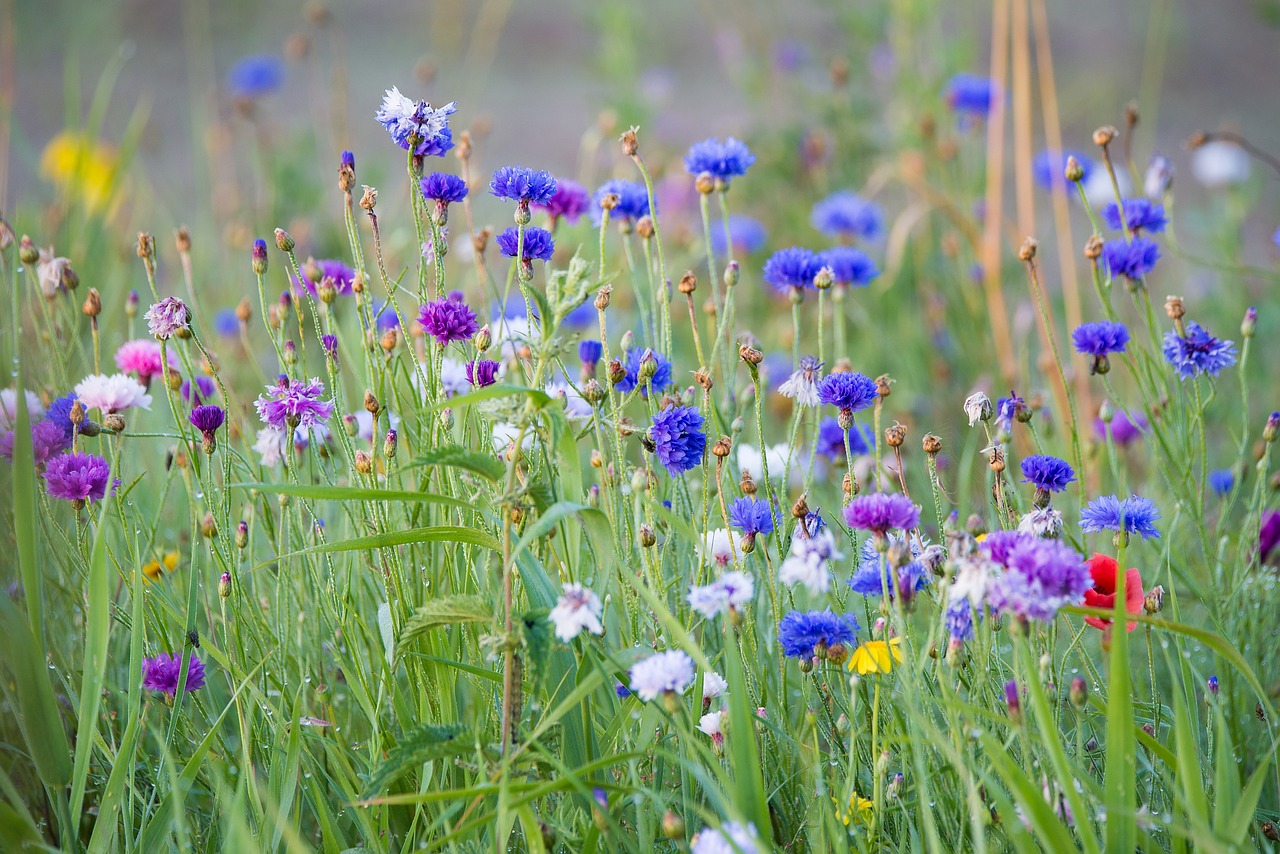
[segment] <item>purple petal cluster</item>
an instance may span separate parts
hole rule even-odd
[[[190,424],[206,436],[211,435],[225,423],[225,412],[221,407],[214,405],[202,405],[194,408],[189,417]]]
[[[606,196],[611,194],[618,195],[618,204],[610,213],[610,220],[624,220],[633,222],[651,213],[647,187],[642,183],[615,178],[603,184],[597,189],[592,198],[591,215],[593,224],[599,226],[602,220],[601,203]]]
[[[1085,591],[1092,588],[1092,578],[1088,565],[1079,554],[1058,540],[1043,538],[1019,531],[998,531],[988,535],[978,547],[1005,570],[994,583],[988,595],[988,604],[998,612],[1041,622],[1051,622],[1062,606],[1082,602]]]
[[[1060,492],[1066,489],[1067,485],[1077,479],[1071,466],[1066,462],[1050,455],[1031,455],[1022,460],[1021,467],[1025,482],[1049,492]]]
[[[150,307],[144,316],[148,323],[148,328],[152,335],[158,339],[167,340],[189,326],[190,316],[187,307],[181,299],[174,297],[166,297]]]
[[[526,227],[524,233],[523,260],[527,262],[536,259],[546,261],[550,260],[554,251],[554,241],[550,232],[538,227]],[[497,240],[501,253],[505,256],[515,258],[520,249],[518,228],[510,227],[497,236]]]
[[[1175,330],[1166,334],[1163,341],[1163,353],[1168,362],[1183,379],[1193,378],[1202,374],[1217,376],[1224,368],[1234,365],[1237,359],[1236,345],[1231,341],[1216,338],[1197,323],[1193,321],[1185,324],[1185,334],[1181,335]]]
[[[491,360],[477,359],[467,363],[466,368],[467,381],[476,388],[482,388],[494,384],[498,377],[499,363]]]
[[[844,460],[846,456],[845,437],[847,432],[842,430],[836,417],[829,416],[820,421],[818,434],[815,444],[815,452],[830,460]],[[853,425],[848,429],[849,451],[856,456],[871,453],[876,445],[873,430],[869,427],[860,427]]]
[[[847,524],[853,528],[871,532],[882,536],[891,530],[911,530],[919,524],[920,508],[906,496],[894,493],[872,493],[858,496],[844,508],[843,514]]]
[[[192,383],[188,380],[184,380],[180,388],[180,396],[188,403],[200,404],[203,400],[212,399],[217,391],[217,386],[213,379],[205,375],[196,375],[195,380],[195,389],[193,398]]]
[[[1082,324],[1073,331],[1072,338],[1075,349],[1082,354],[1100,357],[1119,352],[1124,352],[1130,339],[1130,334],[1124,324],[1117,322],[1102,321]]]
[[[71,438],[58,423],[47,418],[30,425],[34,465],[39,469],[52,457],[68,449],[71,445]],[[12,462],[14,451],[15,434],[12,429],[4,432],[0,439],[0,455]]]
[[[816,645],[822,644],[827,647],[837,644],[849,645],[853,642],[858,626],[856,618],[851,614],[837,615],[829,610],[804,612],[793,611],[784,616],[779,624],[778,637],[781,648],[786,656],[801,659],[814,658]]]
[[[1160,512],[1150,500],[1134,495],[1124,499],[1112,495],[1097,497],[1081,510],[1081,527],[1083,531],[1093,533],[1110,530],[1116,532],[1135,533],[1145,538],[1158,539],[1160,534],[1153,524],[1160,518]]]
[[[952,642],[961,642],[971,640],[974,634],[972,606],[967,598],[961,598],[949,603],[944,616],[944,623]]]
[[[708,172],[714,179],[728,185],[734,177],[743,175],[754,163],[756,159],[745,143],[733,137],[727,137],[722,141],[717,138],[709,138],[691,146],[684,159],[685,168],[688,173],[695,176]]]
[[[831,237],[874,239],[883,232],[884,218],[879,206],[850,191],[838,191],[817,203],[811,211],[811,224],[820,232]]]
[[[324,399],[324,385],[317,377],[306,381],[292,380],[285,375],[280,375],[275,385],[268,385],[266,393],[259,396],[255,402],[255,407],[263,423],[279,429],[300,429],[306,431],[314,427],[323,425],[332,415],[334,407],[333,401]]]
[[[161,692],[172,695],[176,694],[182,672],[182,655],[162,653],[154,657],[143,659],[143,689]],[[204,665],[195,653],[191,653],[186,670],[186,682],[184,692],[196,691],[204,687],[206,682]]]
[[[1128,244],[1123,240],[1110,240],[1103,243],[1102,258],[1112,278],[1122,276],[1133,280],[1145,278],[1154,268],[1160,256],[1159,248],[1156,243],[1144,237],[1135,237]]]
[[[1130,231],[1136,234],[1143,230],[1153,233],[1164,232],[1167,222],[1163,205],[1156,203],[1145,197],[1123,199],[1124,223]],[[1109,227],[1116,230],[1122,230],[1121,209],[1115,202],[1110,202],[1102,211],[1103,218]]]
[[[556,193],[557,185],[556,179],[550,172],[519,166],[502,166],[494,172],[490,185],[490,192],[494,196],[524,204],[546,205]]]
[[[464,302],[447,297],[421,306],[418,321],[428,335],[434,338],[439,346],[444,347],[451,343],[468,340],[475,335],[479,328],[477,316]]]
[[[774,515],[767,500],[743,496],[736,499],[729,507],[730,524],[745,534],[770,534],[774,528]]]
[[[696,407],[681,407],[677,406],[660,411],[654,416],[649,435],[655,447],[654,453],[672,476],[677,476],[699,465],[705,453],[706,445],[706,435],[703,431],[705,420]]]
[[[845,371],[830,374],[818,381],[818,391],[819,399],[822,404],[834,406],[842,411],[857,412],[870,406],[877,400],[879,395],[875,382],[862,373]]]
[[[461,178],[452,174],[439,172],[435,172],[420,179],[420,185],[424,198],[447,204],[461,202],[468,194],[468,188],[466,182]]]
[[[71,501],[89,501],[100,500],[105,497],[111,468],[105,459],[88,453],[68,453],[51,457],[47,460],[44,474],[47,494],[55,498]]]
[[[880,274],[880,270],[872,259],[864,252],[853,247],[839,246],[824,251],[818,254],[819,265],[830,269],[835,283],[853,287],[865,287]]]
[[[556,192],[545,202],[537,203],[535,206],[546,211],[552,219],[564,219],[571,223],[575,223],[591,208],[591,197],[585,187],[574,181],[566,179],[556,179]]]
[[[291,282],[295,288],[301,285],[313,297],[318,297],[317,284],[328,279],[340,297],[352,294],[355,275],[354,269],[338,259],[308,259],[307,263],[302,266],[303,278],[300,284],[295,274],[290,274]]]
[[[1113,415],[1109,427],[1112,439],[1117,446],[1126,446],[1139,439],[1143,436],[1148,425],[1146,419],[1141,413],[1129,414],[1123,410],[1117,410]],[[1106,438],[1108,426],[1101,418],[1096,418],[1094,422],[1095,434],[1102,439]]]

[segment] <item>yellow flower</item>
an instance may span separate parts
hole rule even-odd
[[[117,183],[118,159],[113,149],[78,132],[62,131],[46,145],[41,157],[40,170],[43,177],[57,185],[64,193],[73,194],[91,211],[102,210],[112,203]]]
[[[850,797],[848,813],[841,808],[839,800],[833,796],[832,800],[836,807],[836,813],[845,826],[849,825],[851,820],[862,822],[867,820],[874,808],[874,804],[872,800],[860,796],[855,790]]]
[[[157,581],[167,572],[171,572],[178,566],[180,555],[176,550],[164,554],[161,558],[155,559],[144,565],[142,570],[147,579],[152,582]]]
[[[902,657],[899,647],[901,642],[901,638],[893,638],[887,642],[882,640],[867,641],[854,650],[849,660],[848,668],[862,675],[870,673],[890,673],[894,661],[901,663]]]

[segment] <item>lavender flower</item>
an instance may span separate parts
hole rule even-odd
[[[818,434],[815,444],[815,453],[834,461],[844,460],[846,456],[845,440],[847,435],[850,451],[855,457],[873,452],[875,445],[875,438],[870,427],[859,428],[855,425],[846,430],[841,429],[838,418],[829,416],[820,421]]]
[[[806,519],[807,536],[798,532],[792,538],[789,553],[779,569],[778,579],[786,585],[802,584],[816,595],[824,594],[829,590],[831,576],[829,562],[843,559],[843,554],[837,549],[835,539],[829,530],[825,529],[820,516],[812,512],[813,521]]]
[[[1058,540],[1046,539],[1019,531],[999,531],[988,535],[978,547],[989,559],[1005,569],[992,585],[987,596],[988,604],[997,611],[1025,619],[1049,623],[1063,605],[1080,603],[1085,592],[1092,587],[1092,577],[1087,563],[1073,550]]]
[[[602,222],[601,205],[606,196],[614,195],[618,196],[618,204],[610,211],[610,220],[632,222],[651,214],[647,187],[642,183],[618,179],[614,179],[600,186],[593,195],[591,211],[592,223],[598,227]]]
[[[76,401],[76,395],[68,394],[54,400],[45,411],[45,419],[61,428],[68,439],[72,437],[74,430],[74,425],[70,418],[70,413]]]
[[[830,269],[835,284],[854,287],[865,287],[881,273],[875,263],[867,254],[856,248],[845,246],[839,246],[824,251],[818,254],[818,262],[820,266]]]
[[[853,614],[837,615],[828,610],[803,612],[793,611],[784,616],[779,624],[778,640],[785,656],[807,660],[812,659],[821,650],[825,657],[826,649],[838,644],[847,645],[853,642],[859,626]]]
[[[763,247],[767,239],[767,232],[764,225],[755,218],[739,214],[731,214],[728,221],[728,242],[723,228],[713,228],[710,237],[710,243],[713,253],[719,256],[727,255],[731,245],[734,254],[750,254]]]
[[[1109,427],[1112,440],[1117,446],[1125,447],[1143,436],[1148,425],[1145,417],[1140,413],[1129,414],[1123,410],[1117,410],[1113,415]],[[1094,420],[1094,429],[1099,438],[1105,439],[1108,431],[1108,425],[1099,417]]]
[[[1175,329],[1164,336],[1163,353],[1168,362],[1183,379],[1193,378],[1203,374],[1216,377],[1223,369],[1236,363],[1236,346],[1232,341],[1215,338],[1195,321],[1185,323],[1185,334],[1180,334]]]
[[[706,435],[703,431],[704,418],[695,407],[672,407],[656,413],[648,435],[654,444],[654,453],[672,476],[677,476],[699,465],[703,458],[706,447]]]
[[[784,293],[812,288],[814,278],[821,268],[817,255],[810,250],[799,247],[790,247],[775,252],[766,262],[763,269],[763,279],[779,292]]]
[[[834,406],[843,412],[852,413],[868,408],[879,398],[876,383],[864,374],[856,372],[838,372],[824,377],[818,384],[818,395],[821,403]]]
[[[1153,524],[1160,516],[1159,511],[1151,501],[1134,495],[1122,500],[1112,495],[1097,497],[1081,510],[1081,527],[1083,531],[1093,533],[1109,530],[1124,534],[1135,533],[1145,538],[1159,538],[1160,534]]]
[[[661,695],[682,695],[695,681],[695,671],[692,659],[683,651],[669,650],[649,657],[632,666],[629,672],[629,687],[641,700],[648,702],[656,699]]]
[[[1110,240],[1103,243],[1102,258],[1110,276],[1115,277],[1123,276],[1132,280],[1143,279],[1153,270],[1160,256],[1159,248],[1156,243],[1144,237],[1135,237],[1128,244],[1123,240]]]
[[[461,202],[468,194],[468,186],[462,178],[448,173],[434,172],[420,179],[420,186],[424,198],[446,205]]]
[[[974,632],[972,607],[967,598],[960,598],[950,602],[944,614],[944,623],[952,643],[962,642],[972,639]]]
[[[434,108],[426,101],[412,101],[401,94],[397,87],[386,91],[382,105],[375,115],[376,120],[383,125],[395,143],[403,149],[410,150],[417,156],[442,156],[453,147],[452,133],[448,125],[448,117],[456,111],[456,102],[451,102],[439,108]]]
[[[729,507],[729,517],[730,523],[745,535],[768,534],[774,530],[774,520],[769,503],[765,500],[744,496],[736,499]]]
[[[150,307],[144,316],[148,323],[149,330],[154,337],[161,340],[166,340],[181,333],[189,327],[190,317],[188,310],[182,300],[175,297],[166,297]]]
[[[564,219],[571,223],[575,223],[591,208],[591,197],[586,188],[574,181],[566,179],[556,179],[556,192],[545,202],[536,203],[535,206],[545,211],[552,220]]]
[[[492,385],[496,382],[500,365],[494,361],[482,359],[477,359],[466,363],[466,373],[467,381],[476,388],[481,388]]]
[[[636,347],[627,352],[625,363],[625,377],[614,386],[619,391],[625,394],[639,387],[642,397],[647,399],[649,389],[659,390],[669,387],[672,382],[672,367],[670,361],[660,353],[648,348],[643,349]],[[646,355],[651,355],[656,363],[653,373],[646,384],[640,381],[641,370]]]
[[[825,235],[845,239],[859,238],[871,240],[879,236],[884,228],[883,215],[879,207],[873,203],[850,191],[837,191],[813,206],[810,219],[813,227]]]
[[[143,659],[143,689],[162,692],[172,695],[176,694],[182,672],[182,655],[162,653],[154,657]],[[186,681],[184,692],[199,690],[206,685],[204,665],[193,652],[189,658],[186,670]]]
[[[68,449],[71,445],[71,438],[59,424],[46,418],[30,425],[33,456],[33,463],[37,469],[41,468],[50,458]],[[12,462],[14,453],[15,434],[13,429],[4,432],[0,439],[0,455]]]
[[[44,473],[47,494],[55,498],[75,502],[102,500],[105,496],[110,476],[110,466],[104,458],[85,453],[67,453],[51,457],[47,461]]]
[[[684,159],[685,170],[694,177],[707,172],[727,189],[733,178],[745,174],[756,159],[744,142],[732,137],[727,137],[722,141],[716,138],[710,138],[695,144],[690,148]]]
[[[263,423],[278,429],[291,429],[300,428],[304,430],[322,425],[332,414],[334,407],[333,400],[323,400],[324,385],[317,377],[305,382],[293,380],[282,374],[274,385],[266,386],[267,391],[256,399],[255,407]]]
[[[1143,230],[1154,233],[1163,232],[1167,223],[1163,205],[1157,204],[1147,198],[1128,198],[1123,200],[1124,227],[1136,235]],[[1121,209],[1115,202],[1111,202],[1102,211],[1103,218],[1109,227],[1115,230],[1122,230]]]
[[[915,528],[919,522],[920,508],[905,496],[899,494],[881,493],[873,493],[856,497],[843,511],[846,522],[850,527],[871,532],[882,538],[891,529],[906,531]]]
[[[706,618],[711,619],[722,613],[741,608],[751,601],[754,593],[754,584],[751,576],[739,571],[729,571],[708,585],[691,587],[687,599],[691,608]]]
[[[322,350],[327,358],[333,360],[337,360],[338,346],[338,340],[337,335],[327,334],[322,336],[321,340]]]
[[[280,58],[272,55],[257,55],[242,58],[229,69],[227,76],[227,88],[234,97],[242,99],[253,99],[268,94],[281,86],[285,73],[284,64]]]
[[[442,348],[450,343],[469,340],[479,329],[476,315],[465,303],[447,298],[427,303],[421,307],[418,321],[429,336],[433,337]]]
[[[1034,484],[1038,489],[1047,492],[1060,492],[1065,490],[1068,484],[1076,480],[1074,472],[1070,465],[1061,459],[1048,455],[1033,455],[1024,459],[1021,464],[1021,469],[1024,476],[1024,482]]]
[[[550,232],[538,227],[526,227],[524,234],[523,261],[528,262],[534,259],[549,261],[554,251],[554,241]],[[511,226],[497,236],[497,240],[501,253],[505,256],[514,258],[519,250],[519,234],[517,228]]]
[[[989,113],[993,102],[999,96],[999,85],[990,78],[962,73],[955,75],[949,80],[944,93],[944,98],[947,104],[953,111],[984,117]]]
[[[338,296],[347,296],[352,294],[355,275],[354,269],[338,259],[317,259],[309,258],[301,267],[303,275],[301,283],[292,272],[289,279],[295,289],[301,286],[313,297],[319,297],[317,285],[322,282],[327,282],[332,285]]]
[[[494,172],[490,185],[490,191],[496,198],[511,200],[523,205],[533,204],[546,205],[556,193],[557,181],[548,171],[535,170],[520,166],[503,166]]]
[[[208,399],[212,399],[217,391],[217,387],[213,379],[204,375],[195,376],[194,390],[191,380],[184,380],[179,391],[180,397],[188,403],[198,405]]]

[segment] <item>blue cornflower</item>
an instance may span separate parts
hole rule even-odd
[[[871,406],[879,397],[876,383],[864,374],[856,372],[836,372],[821,379],[818,384],[818,396],[822,404],[835,406],[843,412],[855,412]]]
[[[240,323],[235,309],[231,308],[225,308],[220,310],[215,314],[214,323],[214,327],[217,334],[222,337],[235,338],[239,332]]]
[[[625,394],[639,387],[642,395],[647,399],[649,388],[658,390],[666,388],[672,384],[672,367],[670,361],[657,351],[635,347],[627,352],[624,365],[625,377],[615,385],[616,389]],[[647,385],[641,384],[639,376],[642,363],[646,354],[652,355],[656,363],[656,368]]]
[[[896,591],[893,582],[893,575],[887,563],[882,562],[882,554],[876,550],[874,539],[868,538],[863,540],[859,565],[847,583],[853,591],[868,597],[882,596],[887,586],[890,599],[896,598],[897,590],[906,591],[909,597],[930,583],[929,575],[924,564],[919,560],[920,548],[915,542],[910,542],[910,548],[913,559],[897,569],[898,584]],[[889,535],[889,543],[902,542],[903,538],[897,535]]]
[[[881,273],[874,261],[865,253],[853,247],[839,246],[817,253],[820,266],[830,268],[835,284],[857,287],[865,287]]]
[[[550,232],[538,227],[527,226],[524,231],[523,256],[522,260],[526,262],[536,259],[547,261],[551,260],[554,250],[554,241]],[[510,227],[497,236],[497,240],[501,253],[505,256],[514,258],[519,250],[519,233],[517,227]]]
[[[448,173],[435,172],[422,178],[420,182],[422,193],[425,198],[446,204],[461,202],[468,194],[468,188],[466,183],[462,178]]]
[[[1160,518],[1160,512],[1150,500],[1134,496],[1121,500],[1114,495],[1097,497],[1081,510],[1081,528],[1086,532],[1099,532],[1105,530],[1129,533],[1136,533],[1146,538],[1159,538],[1160,534],[1154,526],[1154,521]]]
[[[531,204],[546,205],[555,194],[557,186],[556,178],[547,171],[535,170],[520,166],[504,166],[494,171],[490,186],[491,194],[502,199],[506,199],[527,205]]]
[[[1078,353],[1099,357],[1118,352],[1124,352],[1131,336],[1123,323],[1103,321],[1082,324],[1075,329],[1072,335],[1073,344]]]
[[[972,639],[974,632],[972,609],[968,598],[959,598],[949,603],[944,616],[944,624],[950,636],[951,642],[963,642]]]
[[[706,445],[706,435],[703,431],[705,420],[695,407],[672,407],[661,411],[654,416],[649,436],[653,443],[655,455],[672,476],[677,476],[699,465],[705,453]]]
[[[588,339],[580,342],[578,352],[580,361],[585,365],[593,366],[600,361],[603,355],[603,346],[600,341]]]
[[[1007,398],[998,398],[996,408],[996,423],[999,430],[1012,432],[1012,425],[1015,420],[1024,421],[1030,421],[1031,410],[1024,399],[1011,390],[1011,396]]]
[[[1236,363],[1236,347],[1233,342],[1215,338],[1197,322],[1186,322],[1182,336],[1175,330],[1168,332],[1163,341],[1163,353],[1169,363],[1183,379],[1196,377],[1201,374],[1216,376],[1222,370]]]
[[[768,501],[744,496],[735,500],[729,507],[729,514],[730,524],[746,534],[752,535],[759,534],[770,534],[774,528],[774,519]]]
[[[866,427],[851,426],[848,431],[842,430],[836,417],[828,416],[820,422],[818,434],[815,443],[815,453],[832,460],[844,460],[846,456],[845,437],[847,433],[849,444],[849,450],[856,456],[871,453],[875,446],[875,438],[872,428]]]
[[[616,195],[618,199],[617,205],[610,212],[610,219],[614,221],[622,220],[633,222],[651,213],[647,187],[642,183],[618,179],[614,179],[602,184],[593,195],[591,209],[592,222],[598,227],[602,219],[601,203],[608,195]]]
[[[744,142],[732,137],[728,137],[722,141],[716,138],[709,138],[691,146],[684,159],[685,168],[689,174],[697,176],[703,173],[708,173],[727,188],[733,178],[744,174],[756,159]]]
[[[1215,493],[1220,496],[1227,496],[1232,490],[1235,483],[1235,476],[1233,471],[1229,469],[1212,471],[1208,476],[1208,484]]]
[[[732,214],[729,218],[728,226],[730,243],[735,253],[747,254],[755,252],[764,246],[767,239],[766,227],[759,221],[746,215]],[[711,232],[711,246],[714,254],[722,256],[728,253],[724,228],[713,228]]]
[[[392,139],[399,147],[408,150],[412,147],[416,156],[442,156],[453,148],[452,132],[448,125],[448,117],[456,111],[456,102],[451,102],[439,108],[434,108],[426,101],[414,101],[401,94],[396,86],[386,91],[383,103],[375,115],[376,120],[387,130]]]
[[[1123,200],[1124,221],[1129,230],[1135,234],[1143,230],[1154,233],[1163,232],[1167,223],[1163,205],[1157,204],[1146,198],[1129,198]],[[1122,226],[1119,206],[1114,202],[1110,202],[1103,210],[1102,215],[1108,226],[1116,230],[1121,230]]]
[[[1082,152],[1074,150],[1059,152],[1045,150],[1036,155],[1032,164],[1033,177],[1038,184],[1047,189],[1062,187],[1066,185],[1065,172],[1068,158],[1073,156],[1080,165],[1083,172],[1081,181],[1086,180],[1094,167],[1092,161]]]
[[[394,329],[399,327],[399,318],[389,300],[384,300],[378,299],[373,302],[373,313],[378,331],[384,331]]]
[[[68,439],[73,436],[75,428],[70,416],[71,411],[76,401],[75,394],[68,394],[54,400],[45,410],[45,420],[54,423],[62,429]]]
[[[1025,482],[1034,484],[1037,488],[1049,492],[1060,492],[1065,490],[1068,484],[1076,480],[1075,474],[1071,466],[1061,459],[1048,455],[1033,455],[1022,460],[1021,467]]]
[[[947,104],[953,111],[984,116],[988,114],[999,92],[998,84],[990,78],[964,73],[960,73],[953,76],[948,82],[944,95]]]
[[[780,292],[799,291],[813,286],[813,279],[821,268],[816,254],[810,250],[799,247],[788,247],[775,252],[766,262],[763,268],[763,279]]]
[[[1141,279],[1146,277],[1154,268],[1160,256],[1159,248],[1155,242],[1143,237],[1135,237],[1128,244],[1123,240],[1111,240],[1104,242],[1102,252],[1103,260],[1112,277],[1124,276],[1130,279]]]
[[[227,86],[233,96],[238,98],[251,99],[265,95],[279,88],[283,81],[285,72],[283,60],[270,54],[245,57],[236,62],[230,69],[227,76]]]
[[[824,654],[827,648],[837,644],[849,645],[853,642],[858,626],[856,619],[852,614],[837,615],[828,610],[804,612],[793,611],[784,616],[779,625],[778,639],[785,656],[803,659],[812,659],[817,653],[816,647],[822,646]]]
[[[877,205],[850,191],[837,191],[813,206],[810,223],[819,231],[829,236],[848,238],[857,237],[870,240],[878,237],[883,230],[883,214]]]

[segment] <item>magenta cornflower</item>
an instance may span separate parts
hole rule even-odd
[[[189,312],[185,304],[181,299],[174,297],[166,297],[150,307],[144,316],[148,323],[149,330],[154,337],[161,340],[166,340],[178,334],[189,327],[190,319]]]
[[[47,494],[58,499],[76,502],[101,500],[105,497],[110,475],[110,464],[101,457],[86,453],[68,453],[52,457],[47,461],[44,474]]]
[[[164,364],[161,345],[156,341],[149,339],[133,339],[122,344],[115,354],[115,362],[120,371],[127,373],[136,373],[144,384],[148,384],[152,377],[162,375]],[[171,369],[178,369],[178,363],[175,355],[171,350],[168,354],[168,364]]]
[[[533,206],[543,209],[553,221],[563,218],[571,223],[575,223],[591,208],[591,197],[589,192],[579,183],[566,179],[556,179],[556,191],[547,201],[537,203]]]
[[[871,532],[882,537],[890,530],[910,530],[919,524],[920,508],[905,496],[894,493],[872,493],[859,496],[843,509],[844,517],[850,527]]]
[[[469,383],[479,389],[494,384],[497,380],[499,365],[496,361],[481,359],[471,361],[466,364],[466,376]]]
[[[463,302],[449,298],[431,302],[422,306],[418,320],[429,336],[434,337],[440,347],[444,347],[450,343],[468,340],[478,331],[478,320],[474,312]]]
[[[276,384],[267,386],[267,392],[259,397],[254,404],[262,422],[278,429],[291,429],[300,428],[304,430],[323,425],[333,413],[334,401],[324,399],[324,385],[317,377],[305,382],[290,379],[284,375],[280,375]]]
[[[143,659],[143,689],[161,692],[171,695],[176,694],[182,672],[182,656],[177,654],[162,653],[154,657]],[[184,692],[196,691],[204,687],[206,683],[204,665],[193,652],[189,657]]]
[[[347,296],[352,294],[355,275],[354,269],[338,259],[324,259],[318,260],[309,258],[302,266],[303,279],[301,284],[312,297],[318,297],[317,285],[326,281],[333,286],[339,296]],[[299,284],[298,279],[291,273],[290,280],[296,288]]]

